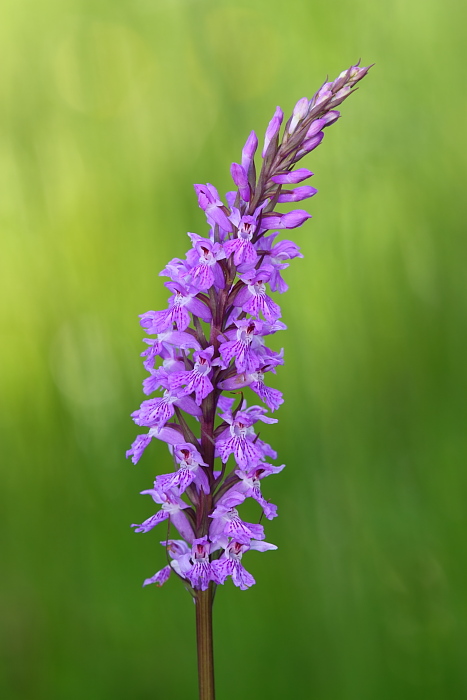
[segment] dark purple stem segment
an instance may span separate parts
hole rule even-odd
[[[199,700],[215,700],[214,673],[213,648],[212,617],[213,593],[212,582],[208,589],[204,591],[198,590],[195,600],[196,616],[197,654],[198,660]]]

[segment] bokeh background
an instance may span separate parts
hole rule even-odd
[[[158,274],[167,260],[187,250],[186,231],[207,231],[191,183],[213,181],[222,193],[231,188],[229,170],[252,127],[262,134],[277,104],[290,112],[296,100],[362,57],[363,64],[377,63],[318,150],[304,164],[313,169],[319,194],[308,204],[314,218],[293,235],[306,255],[288,270],[289,293],[280,299],[289,330],[281,336],[287,359],[274,384],[287,394],[278,425],[263,430],[289,468],[264,484],[281,517],[267,524],[267,538],[279,545],[278,551],[245,558],[259,584],[245,593],[226,585],[215,598],[215,630],[218,694],[223,700],[296,697],[317,700],[455,700],[467,697],[467,522],[465,193],[466,137],[465,5],[454,0],[338,0],[334,2],[238,0],[2,0],[0,30],[1,398],[1,696],[7,700],[136,700],[197,697],[193,604],[178,581],[142,590],[141,581],[165,564],[157,533],[135,536],[129,526],[153,513],[151,502],[138,495],[168,464],[164,445],[153,445],[136,468],[123,457],[137,432],[129,416],[143,398],[139,312],[165,307],[167,293]]]

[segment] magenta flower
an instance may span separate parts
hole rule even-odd
[[[192,355],[195,361],[193,370],[187,371],[177,372],[171,375],[169,382],[172,390],[180,390],[177,392],[180,397],[195,393],[195,400],[197,405],[200,406],[203,400],[212,392],[214,388],[209,376],[212,372],[211,363],[215,347],[211,346],[205,350],[196,352]],[[179,388],[186,385],[183,389]]]

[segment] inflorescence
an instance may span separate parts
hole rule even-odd
[[[284,469],[269,463],[278,454],[254,432],[256,423],[277,423],[262,405],[248,406],[241,390],[248,386],[273,413],[283,402],[282,393],[266,384],[265,378],[284,362],[282,353],[267,348],[267,336],[285,329],[280,308],[267,291],[283,293],[288,288],[281,274],[292,258],[303,257],[294,241],[276,240],[280,230],[298,228],[311,216],[303,208],[284,213],[276,212],[277,204],[297,202],[312,197],[318,190],[306,184],[289,189],[314,175],[306,168],[293,169],[302,158],[320,145],[326,128],[341,116],[336,109],[351,93],[370,68],[356,65],[341,73],[334,82],[326,82],[310,100],[303,98],[297,102],[280,138],[283,113],[278,106],[267,128],[262,153],[262,167],[257,178],[254,158],[259,142],[253,130],[242,149],[241,163],[232,163],[231,175],[237,189],[226,194],[227,205],[222,202],[214,185],[194,185],[200,207],[204,210],[209,228],[209,237],[188,233],[192,246],[184,260],[173,258],[160,274],[170,279],[165,285],[171,293],[166,310],[142,313],[140,324],[152,338],[145,338],[144,365],[149,374],[142,384],[146,396],[162,390],[162,395],[144,401],[132,415],[136,424],[150,429],[137,437],[127,454],[136,465],[153,437],[167,443],[174,462],[174,472],[157,476],[152,489],[145,490],[161,508],[156,514],[134,527],[136,532],[148,532],[164,520],[177,529],[181,539],[166,538],[161,542],[167,553],[168,564],[143,583],[163,585],[173,571],[193,590],[206,590],[211,582],[222,585],[229,576],[242,591],[256,582],[241,561],[247,550],[266,551],[277,547],[265,541],[264,526],[242,521],[237,508],[248,498],[255,498],[267,520],[277,516],[277,508],[262,495],[261,480]],[[234,464],[230,470],[226,467],[232,455]],[[156,357],[163,362],[155,367]]]

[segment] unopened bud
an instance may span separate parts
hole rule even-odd
[[[250,198],[250,186],[249,186],[247,174],[242,166],[236,163],[232,163],[231,168],[231,175],[234,182],[239,189],[240,194],[242,198],[245,202],[248,202]]]
[[[254,130],[249,135],[242,152],[242,157],[241,164],[244,169],[247,174],[252,160],[255,154],[258,144],[258,139]]]
[[[294,108],[291,121],[287,130],[291,135],[295,130],[300,121],[308,114],[309,108],[309,101],[306,97],[302,97],[296,104]]]
[[[278,106],[268,126],[266,131],[264,144],[262,154],[263,158],[265,157],[268,147],[271,141],[278,135],[283,118],[283,113],[280,107]]]

